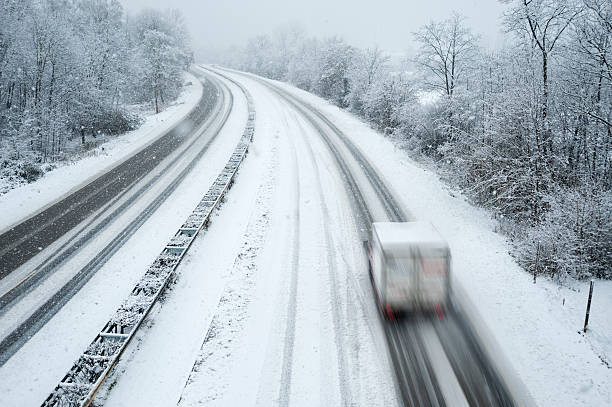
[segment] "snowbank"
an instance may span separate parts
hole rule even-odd
[[[15,188],[0,197],[0,233],[15,224],[35,214],[106,172],[161,136],[169,129],[184,118],[198,102],[202,96],[203,88],[201,82],[193,75],[185,72],[185,82],[192,84],[186,86],[181,94],[173,104],[157,115],[153,114],[146,116],[144,122],[138,129],[113,138],[90,152],[90,156],[77,161],[69,161],[64,164],[60,163],[58,168],[48,172],[35,182]]]

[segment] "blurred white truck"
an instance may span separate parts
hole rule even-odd
[[[450,277],[451,257],[448,245],[430,222],[415,221],[417,222],[373,222],[371,239],[367,246],[370,276],[378,304],[385,318],[393,318],[398,312],[437,312],[440,316],[443,309],[448,306],[450,294]]]

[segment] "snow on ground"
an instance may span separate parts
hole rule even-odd
[[[225,398],[225,405],[229,405],[226,398],[232,381],[227,378],[230,357],[236,350],[231,343],[242,336],[251,337],[244,333],[248,319],[248,312],[255,287],[256,275],[262,272],[257,265],[259,255],[268,235],[270,223],[271,204],[278,168],[278,149],[275,145],[257,158],[260,167],[267,165],[265,172],[260,168],[256,173],[247,166],[244,171],[266,181],[261,184],[253,182],[249,183],[257,187],[254,206],[252,199],[245,200],[252,208],[243,212],[250,215],[246,229],[236,236],[243,236],[238,252],[233,264],[224,270],[225,284],[212,318],[206,332],[188,377],[181,392],[179,405],[188,405],[214,401],[218,403]],[[257,395],[251,392],[253,381],[241,380],[239,382],[248,384],[239,390],[240,396],[235,390],[229,393],[236,400],[254,400]],[[242,370],[247,377],[254,371],[249,367]],[[245,195],[241,194],[239,199],[244,201]],[[258,325],[259,330],[266,327]],[[249,182],[243,178],[240,182]],[[242,359],[248,361],[250,357]]]
[[[259,152],[252,148],[242,165],[234,186],[226,196],[226,200],[206,231],[197,238],[178,269],[178,281],[167,294],[157,314],[152,315],[150,326],[140,331],[113,374],[107,381],[107,385],[112,385],[112,392],[104,388],[101,396],[106,397],[105,406],[130,406],[134,405],[167,406],[176,404],[216,309],[225,284],[225,270],[230,268],[240,247],[240,240],[249,218],[258,182],[261,177]],[[240,135],[246,122],[246,113],[238,118],[242,127],[233,131]],[[235,90],[235,103],[243,102],[239,91]]]
[[[182,406],[201,405],[340,405],[344,402],[356,405],[395,405],[395,395],[380,330],[371,297],[363,298],[362,283],[354,277],[365,265],[347,197],[342,194],[325,192],[342,190],[342,182],[327,151],[312,128],[261,85],[241,80],[252,93],[257,111],[255,140],[226,203],[206,234],[197,240],[185,263],[179,267],[180,278],[146,329],[121,363],[109,383],[112,387],[105,404],[111,406],[142,404],[163,406],[178,403]]]
[[[591,311],[590,328],[586,335],[581,334],[588,292],[588,282],[577,282],[567,289],[541,278],[534,286],[531,277],[520,268],[509,254],[510,248],[504,237],[494,232],[495,224],[486,211],[470,205],[462,195],[446,186],[435,173],[422,168],[383,136],[355,117],[313,95],[286,84],[277,83],[319,109],[356,143],[402,200],[406,208],[419,219],[432,221],[449,242],[453,255],[453,265],[456,279],[462,285],[512,365],[539,405],[546,406],[602,406],[612,404],[612,312],[612,281],[596,281]]]
[[[137,282],[174,233],[199,202],[228,160],[243,132],[247,110],[244,101],[236,100],[234,104],[234,109],[223,129],[190,174],[173,193],[124,245],[69,302],[0,369],[0,393],[3,406],[40,405],[57,384],[112,314],[129,294]]]
[[[191,84],[186,86],[175,102],[157,115],[153,114],[146,116],[144,122],[138,129],[113,138],[109,141],[88,152],[88,156],[77,161],[70,161],[59,163],[59,167],[46,173],[35,182],[17,187],[0,196],[0,232],[36,213],[91,181],[137,152],[154,141],[186,116],[202,97],[203,88],[201,82],[193,74],[185,73],[185,82]]]
[[[349,202],[333,159],[313,128],[264,86],[238,75],[231,75],[251,90],[257,111],[255,140],[227,200],[206,233],[197,240],[178,270],[179,278],[133,342],[103,389],[102,397],[108,406],[139,405],[302,405],[395,405],[396,401],[383,338],[371,294],[365,261]],[[541,278],[535,285],[510,256],[505,238],[493,232],[495,225],[484,210],[472,207],[461,195],[448,189],[432,171],[426,171],[361,121],[310,94],[282,85],[320,109],[356,142],[415,217],[432,221],[451,244],[456,278],[468,294],[513,366],[540,406],[610,405],[612,372],[601,360],[610,361],[612,282],[596,282],[589,330],[585,336],[577,332],[582,326],[588,284],[563,289]],[[216,141],[188,179],[158,211],[67,305],[0,370],[0,392],[4,406],[40,404],[129,291],[177,227],[196,204],[225,163],[242,132],[246,116],[245,102],[237,87],[231,86],[237,107]]]

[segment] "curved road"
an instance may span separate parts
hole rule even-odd
[[[217,100],[217,91],[211,82],[205,82],[203,96],[185,120],[187,124],[179,123],[154,142],[114,168],[41,212],[14,226],[0,236],[0,280],[6,276],[77,225],[103,206],[114,199],[151,171],[188,139],[189,135],[208,117]]]
[[[501,372],[497,370],[466,316],[459,307],[449,310],[443,319],[418,318],[396,321],[380,321],[385,336],[399,402],[407,406],[442,406],[451,405],[480,406],[508,406],[521,405]],[[80,225],[84,232],[80,239],[93,239],[97,229],[105,226],[104,221],[96,226],[93,220],[83,226],[91,216],[117,202],[137,189],[144,192],[150,184],[139,186],[146,177],[189,140],[193,140],[209,116],[218,117],[209,136],[211,141],[223,126],[231,108],[222,109],[220,100],[202,100],[186,120],[143,150],[84,187],[38,214],[0,235],[0,281],[32,259],[43,249]],[[372,221],[406,221],[412,219],[364,155],[341,130],[315,108],[278,85],[251,75],[244,75],[266,87],[314,128],[334,159],[338,171],[344,180],[361,238],[368,239]],[[117,237],[116,242],[108,245],[16,328],[5,336],[0,331],[0,366],[52,317],[85,283],[117,248],[172,192],[206,150],[208,142],[185,166],[177,177]],[[4,295],[0,291],[0,317],[11,305],[54,270],[63,260],[81,247],[80,241],[70,241],[60,248],[65,255],[47,259],[15,288]],[[290,342],[282,355],[280,404],[288,404],[291,391],[293,352]],[[220,83],[210,77],[208,92],[224,98]],[[286,340],[295,341],[295,327],[287,324]],[[351,396],[343,394],[343,404],[348,406]],[[288,314],[293,316],[295,305],[290,301]]]
[[[7,291],[0,294],[0,316],[11,312],[13,306],[23,299],[38,293],[32,291],[46,279],[52,276],[62,263],[77,252],[112,223],[157,184],[163,188],[129,224],[112,240],[105,246],[81,269],[53,292],[42,294],[47,296],[37,308],[20,316],[21,322],[6,332],[0,332],[0,367],[67,303],[109,258],[119,249],[171,194],[201,158],[223,126],[232,109],[233,101],[232,96],[221,83],[212,78],[204,83],[204,94],[213,97],[203,97],[187,117],[150,145],[89,184],[34,217],[15,227],[1,236],[8,241],[0,243],[3,264],[16,265],[28,257],[34,257],[38,250],[35,244],[53,245],[54,239],[44,236],[47,232],[57,239],[69,232],[74,235],[48,258],[39,263],[28,275]],[[10,236],[19,230],[28,231],[28,226],[37,218],[41,223],[34,223],[29,234],[34,243],[14,236],[12,241]],[[10,262],[11,252],[25,252],[14,264]],[[166,174],[177,173],[171,180]],[[80,208],[85,208],[86,215],[81,213]],[[80,230],[74,233],[75,226],[79,226]]]
[[[440,320],[428,318],[416,318],[389,322],[381,319],[387,341],[390,358],[394,369],[398,398],[404,406],[509,406],[522,405],[515,398],[516,394],[512,394],[501,372],[496,370],[465,315],[457,308],[453,308]],[[317,131],[334,156],[346,182],[345,188],[353,200],[354,215],[361,230],[361,238],[368,239],[371,221],[408,221],[414,218],[406,213],[370,163],[349,138],[318,110],[280,87],[258,77],[247,75],[252,79],[267,87],[302,115]],[[374,190],[378,201],[374,203],[363,195],[361,188],[366,184]],[[379,219],[371,211],[371,205],[381,205],[386,215]]]

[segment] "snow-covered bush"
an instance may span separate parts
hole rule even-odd
[[[609,266],[612,262],[612,193],[608,191],[603,193],[571,190],[565,189],[551,197],[551,209],[545,214],[545,219],[534,227],[526,228],[520,239],[516,239],[516,255],[522,265],[531,272],[537,267],[537,273],[548,274],[561,279],[572,277],[584,278],[589,277],[612,278],[612,270]]]
[[[24,163],[21,167],[19,175],[28,182],[32,182],[40,178],[43,174],[41,167],[35,164],[31,163]]]
[[[321,96],[342,107],[346,107],[346,98],[350,90],[349,79],[348,75],[353,53],[353,48],[337,37],[331,37],[322,42],[319,54],[319,72],[314,87],[315,91]]]
[[[372,82],[365,93],[361,98],[361,111],[363,116],[373,123],[380,130],[387,134],[391,134],[406,121],[405,114],[411,105],[413,109],[418,103],[415,94],[410,82],[403,74],[391,73],[381,76]]]

